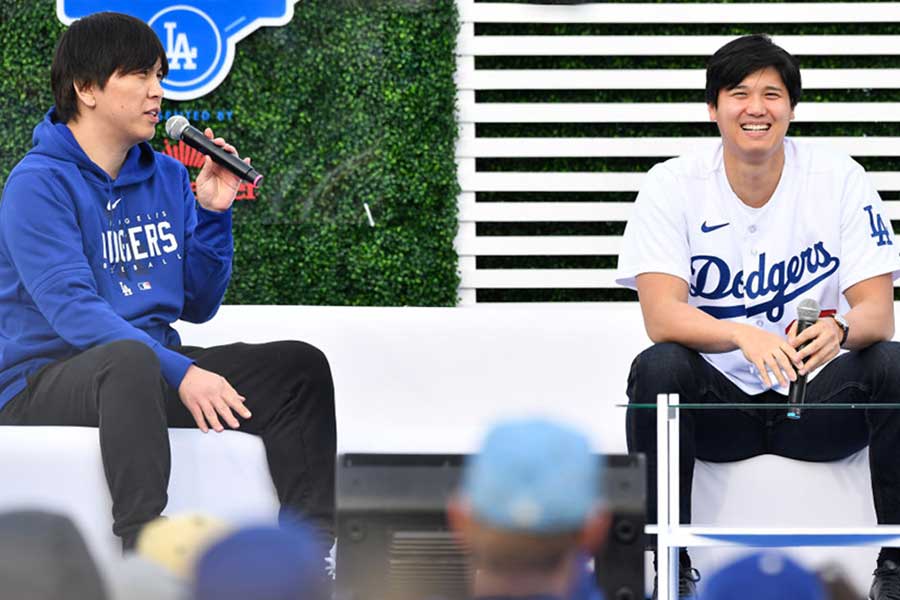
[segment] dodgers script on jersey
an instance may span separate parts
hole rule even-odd
[[[635,278],[642,273],[659,272],[678,277],[689,283],[689,304],[717,318],[748,324],[784,337],[801,299],[815,298],[822,309],[845,313],[850,309],[843,292],[856,283],[889,272],[895,280],[900,274],[900,252],[879,198],[862,167],[852,159],[831,150],[785,138],[785,166],[777,188],[768,203],[757,210],[746,205],[733,193],[725,173],[721,144],[714,150],[676,158],[652,167],[636,200],[634,212],[626,227],[616,280],[618,284],[635,289]],[[766,390],[754,368],[738,350],[702,356],[747,393],[756,395]],[[775,388],[785,394],[788,388]]]

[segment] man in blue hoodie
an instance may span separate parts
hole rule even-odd
[[[131,549],[142,526],[159,515],[166,505],[170,460],[168,427],[198,427],[204,432],[238,428],[261,436],[285,520],[301,516],[317,526],[326,544],[333,532],[335,431],[333,387],[328,361],[318,349],[298,341],[256,345],[240,344],[204,349],[183,346],[171,323],[179,319],[202,323],[216,314],[230,279],[233,250],[231,208],[239,182],[236,177],[207,158],[196,181],[196,200],[185,167],[146,144],[156,132],[168,63],[163,47],[151,28],[137,19],[117,13],[98,13],[75,22],[60,38],[50,73],[55,105],[33,132],[34,146],[8,177],[0,205],[0,425],[66,425],[99,427],[101,453],[113,503],[113,532]],[[214,142],[233,154],[236,150],[219,137]]]

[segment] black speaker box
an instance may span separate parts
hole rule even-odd
[[[646,523],[646,491],[645,458],[643,454],[625,455],[607,455],[606,484],[605,490],[612,515],[612,522],[606,543],[595,557],[595,573],[598,584],[607,600],[644,600],[645,562],[644,552],[646,544],[644,531]]]
[[[337,568],[336,595],[337,600],[459,600],[466,598],[471,572],[467,555],[447,527],[444,511],[448,499],[459,484],[465,457],[461,455],[346,454],[339,456],[337,470]],[[594,559],[597,580],[607,600],[643,600],[644,570],[644,530],[646,503],[644,455],[606,455],[606,473],[604,490],[613,518],[606,545]]]

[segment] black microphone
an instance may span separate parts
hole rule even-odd
[[[191,125],[185,117],[177,115],[169,118],[166,122],[165,128],[168,136],[174,140],[182,140],[188,145],[207,156],[239,177],[257,187],[263,176],[237,156],[226,151],[214,143],[199,130]]]
[[[788,407],[787,417],[793,419],[800,419],[801,415],[801,406],[805,401],[807,381],[806,375],[798,375],[797,380],[790,383],[788,398]],[[806,329],[816,323],[819,317],[820,309],[818,302],[813,299],[805,299],[799,303],[797,310],[797,336]],[[801,345],[797,350],[802,350],[809,342]]]

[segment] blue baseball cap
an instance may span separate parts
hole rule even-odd
[[[824,588],[816,575],[807,570],[785,555],[773,552],[750,554],[713,574],[704,587],[703,600],[826,600]]]
[[[478,521],[494,528],[533,533],[556,533],[580,529],[598,505],[601,497],[601,466],[586,437],[574,429],[551,421],[535,419],[511,421],[497,425],[487,435],[479,453],[470,459],[464,473],[462,491]]]
[[[294,600],[301,598],[312,600],[327,600],[330,596],[326,585],[324,557],[310,529],[301,525],[280,526],[251,526],[237,531],[211,546],[195,565],[194,600],[244,600],[251,598],[258,600]]]

